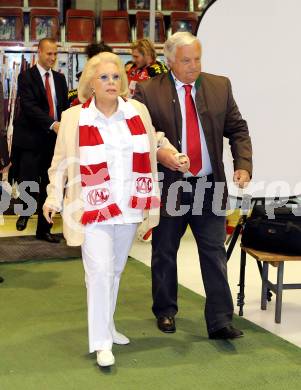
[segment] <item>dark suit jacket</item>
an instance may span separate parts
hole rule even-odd
[[[4,101],[3,90],[3,86],[0,80],[0,131],[4,131]]]
[[[33,67],[20,74],[18,78],[18,101],[19,107],[17,117],[14,123],[13,146],[25,149],[39,149],[44,142],[46,138],[56,138],[55,132],[48,129],[54,121],[48,114],[49,108],[45,88],[37,66]],[[60,121],[61,113],[68,108],[68,91],[66,81],[64,75],[52,70],[56,92],[57,104],[57,111],[58,119]]]
[[[6,133],[4,129],[4,104],[3,91],[3,87],[1,81],[0,82],[0,170],[9,164],[9,158],[7,142],[6,137]]]
[[[0,131],[0,169],[2,169],[9,164],[9,157],[7,141],[5,133]]]
[[[233,97],[230,81],[226,77],[214,75],[202,72],[196,83],[196,107],[204,131],[215,182],[226,182],[223,161],[223,137],[229,138],[234,162],[234,169],[245,169],[252,175],[252,148],[246,121],[243,120]],[[160,75],[147,81],[137,84],[134,98],[145,104],[149,111],[156,131],[163,131],[168,139],[177,149],[181,151],[182,137],[182,117],[178,97],[172,76],[168,73]],[[181,174],[160,166],[158,170],[164,173],[164,182],[162,194],[163,215],[165,214],[164,205],[166,201],[167,191],[171,183],[181,178]],[[225,187],[224,202],[224,208],[227,195],[227,190]]]

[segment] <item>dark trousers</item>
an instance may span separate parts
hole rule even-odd
[[[163,316],[173,316],[178,312],[177,299],[177,254],[181,239],[189,224],[197,244],[200,264],[206,296],[205,316],[208,332],[212,332],[231,324],[233,313],[233,303],[227,277],[227,262],[224,244],[225,236],[225,216],[215,216],[212,210],[213,187],[205,191],[202,213],[197,211],[198,215],[194,215],[196,210],[192,211],[194,197],[199,195],[195,192],[195,183],[192,181],[192,191],[188,193],[183,191],[181,204],[190,206],[189,211],[182,216],[168,217],[161,217],[159,225],[153,229],[152,242],[152,283],[153,305],[152,310],[156,317]]]
[[[49,182],[48,174],[48,170],[51,164],[54,150],[54,142],[50,138],[48,144],[46,144],[39,150],[32,150],[18,149],[18,158],[19,162],[18,177],[18,182],[20,183],[24,181],[36,181],[39,185],[39,193],[31,192],[28,188],[26,192],[37,201],[37,208],[38,220],[36,234],[49,233],[52,225],[48,223],[44,217],[42,208],[45,202],[47,195],[46,188]],[[23,202],[25,210],[27,207],[26,202]]]

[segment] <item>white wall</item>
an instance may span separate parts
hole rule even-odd
[[[223,0],[214,2],[203,17],[197,34],[203,45],[202,65],[204,71],[229,76],[232,82],[234,95],[242,114],[248,122],[253,146],[254,168],[252,184],[248,189],[255,197],[265,197],[301,195],[301,181],[300,177],[301,157],[300,148],[301,140],[300,101],[301,79],[301,53],[300,46],[301,26],[300,22],[301,0],[289,0],[289,6],[284,6],[283,0]],[[228,179],[231,184],[233,168],[232,158],[228,152],[224,160]],[[230,193],[235,195],[235,186]]]

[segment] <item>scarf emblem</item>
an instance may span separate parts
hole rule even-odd
[[[152,180],[148,177],[138,177],[136,180],[136,191],[142,194],[146,194],[151,192],[153,187],[152,182]]]
[[[97,188],[99,189],[94,189],[90,190],[87,196],[87,201],[88,201],[90,205],[94,206],[103,204],[104,203],[109,199],[109,194],[110,196],[109,190],[106,188]]]

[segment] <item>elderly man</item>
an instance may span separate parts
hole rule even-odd
[[[252,150],[247,124],[242,118],[232,94],[230,81],[224,77],[201,72],[201,46],[199,40],[189,32],[179,32],[172,35],[165,43],[164,50],[170,70],[168,74],[163,74],[136,86],[135,98],[147,106],[157,131],[163,131],[171,143],[190,158],[190,171],[183,176],[177,169],[177,163],[173,155],[165,152],[164,160],[160,159],[164,166],[159,166],[159,170],[164,174],[162,193],[162,207],[160,223],[153,231],[152,248],[152,276],[153,312],[157,319],[158,328],[163,332],[171,333],[176,331],[175,316],[178,310],[177,301],[177,253],[181,239],[189,225],[196,241],[206,296],[205,315],[209,339],[232,339],[243,336],[243,332],[232,326],[233,303],[227,277],[226,253],[224,248],[225,232],[225,211],[227,200],[227,188],[222,158],[224,137],[229,138],[234,162],[234,180],[241,188],[249,182],[252,169]]]

